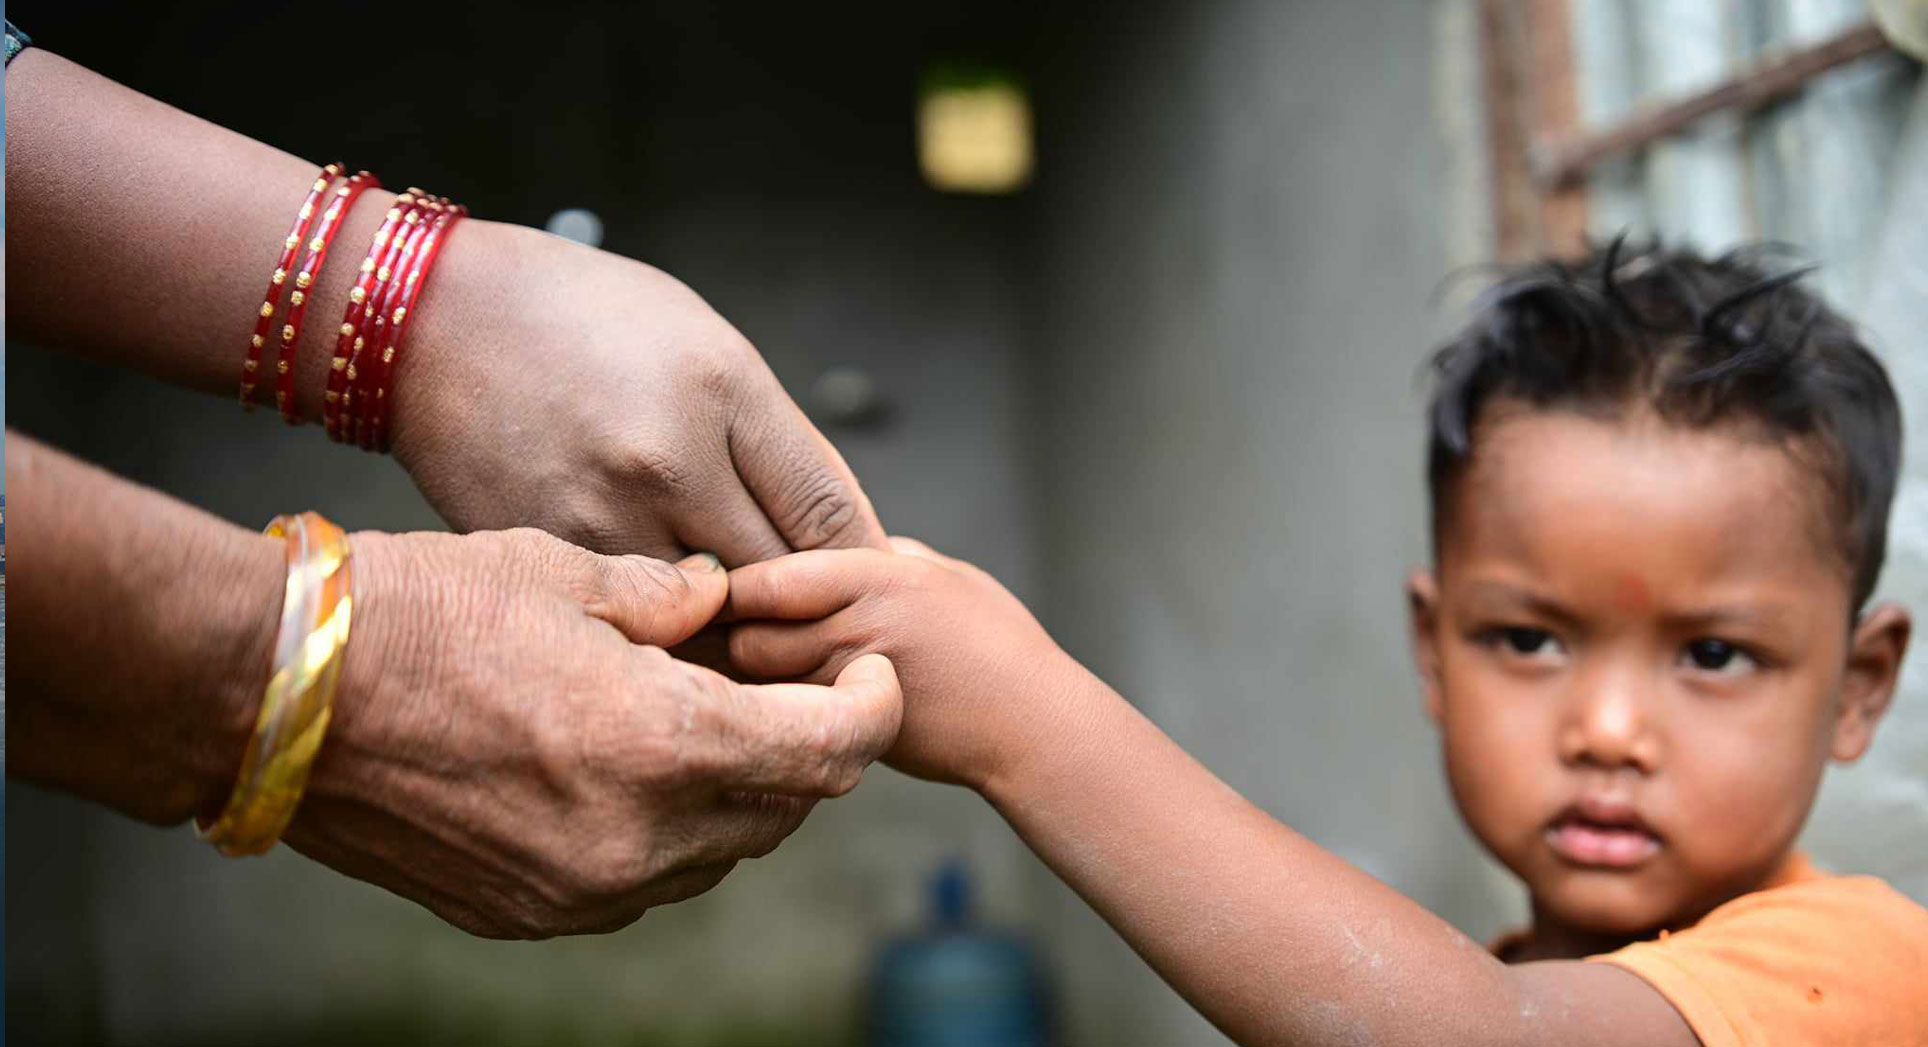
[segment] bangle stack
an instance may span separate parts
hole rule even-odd
[[[281,297],[281,291],[315,212],[315,208],[341,169],[341,165],[336,163],[325,166],[318,175],[300,208],[269,281],[244,360],[239,397],[242,408],[251,411],[265,343],[272,329],[272,321]]]
[[[227,856],[256,855],[273,848],[292,818],[330,719],[352,612],[350,553],[343,531],[316,513],[277,517],[266,532],[285,540],[287,578],[272,669],[235,784],[223,810],[210,824],[197,820],[196,830]],[[388,449],[395,376],[409,322],[436,258],[467,208],[413,187],[397,196],[373,239],[342,314],[322,403],[322,420],[330,438],[380,452]],[[269,342],[274,341],[275,401],[284,420],[299,424],[295,382],[297,346],[310,302],[333,241],[360,193],[381,184],[365,170],[342,179],[343,165],[330,163],[318,173],[282,245],[244,357],[238,398],[245,409],[254,406]],[[284,321],[275,324],[284,286],[292,283]],[[307,251],[298,270],[294,264],[305,240]]]
[[[361,171],[336,188],[316,234],[308,243],[308,255],[296,276],[287,323],[281,329],[280,355],[277,364],[277,405],[284,420],[291,424],[301,423],[295,408],[293,365],[295,357],[295,344],[302,326],[309,290],[325,259],[329,248],[348,210],[363,190],[380,185],[367,171]]]
[[[452,227],[468,213],[466,208],[412,187],[396,197],[374,237],[345,304],[323,393],[322,421],[329,438],[378,452],[388,450],[395,374],[410,316]],[[278,346],[275,389],[277,405],[284,420],[299,424],[294,383],[296,352],[306,308],[333,239],[358,194],[381,183],[363,170],[329,192],[343,167],[333,163],[321,172],[302,206],[270,282],[243,365],[241,403],[253,406],[266,343],[273,337]],[[306,238],[309,252],[297,273],[286,322],[277,329],[273,323],[282,286],[288,280],[297,250]],[[313,237],[307,230],[322,199],[330,202]]]
[[[357,440],[364,449],[385,452],[388,448],[388,391],[410,317],[423,288],[423,278],[432,267],[448,229],[466,213],[466,208],[445,199],[428,204],[432,218],[421,223],[426,229],[417,233],[421,238],[419,245],[401,259],[386,312],[376,320],[386,322],[386,333],[377,342],[380,351],[369,353],[366,380],[373,395],[361,398],[363,424]]]
[[[285,539],[287,578],[271,673],[235,785],[222,813],[212,824],[197,824],[197,832],[228,856],[258,855],[272,848],[288,825],[304,790],[311,767],[329,723],[352,614],[350,550],[343,531],[316,513],[276,517],[265,533]]]

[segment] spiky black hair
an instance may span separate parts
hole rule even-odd
[[[1887,521],[1900,467],[1901,411],[1885,370],[1848,321],[1797,282],[1813,267],[1776,268],[1777,249],[1756,246],[1708,259],[1690,249],[1664,246],[1658,239],[1636,245],[1623,235],[1576,263],[1543,262],[1509,271],[1479,298],[1472,321],[1433,356],[1428,471],[1436,545],[1454,486],[1474,453],[1474,428],[1483,407],[1500,398],[1548,409],[1612,410],[1645,405],[1672,423],[1697,427],[1742,420],[1817,450],[1859,609],[1872,591],[1884,560]]]

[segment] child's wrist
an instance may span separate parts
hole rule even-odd
[[[994,755],[965,783],[999,810],[1023,800],[1058,777],[1065,760],[1077,760],[1089,741],[1108,730],[1104,721],[1119,706],[1130,707],[1120,695],[1070,657],[1059,652],[1013,730],[1000,737],[992,747]]]

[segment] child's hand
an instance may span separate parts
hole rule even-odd
[[[730,610],[741,623],[730,636],[730,658],[740,670],[758,677],[830,681],[851,660],[870,651],[890,656],[906,696],[903,727],[885,762],[908,774],[980,788],[1050,733],[1062,699],[1088,675],[1051,640],[1029,612],[989,574],[910,539],[892,538],[893,553],[861,549],[807,551],[739,568],[730,575]]]

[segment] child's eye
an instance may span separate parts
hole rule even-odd
[[[1546,660],[1556,658],[1564,653],[1559,640],[1546,630],[1534,627],[1516,626],[1505,626],[1490,630],[1483,638],[1486,643],[1512,655],[1535,660]]]
[[[1725,641],[1714,639],[1699,639],[1689,643],[1683,651],[1684,660],[1694,668],[1700,671],[1730,675],[1738,674],[1758,667],[1757,660],[1738,647]]]

